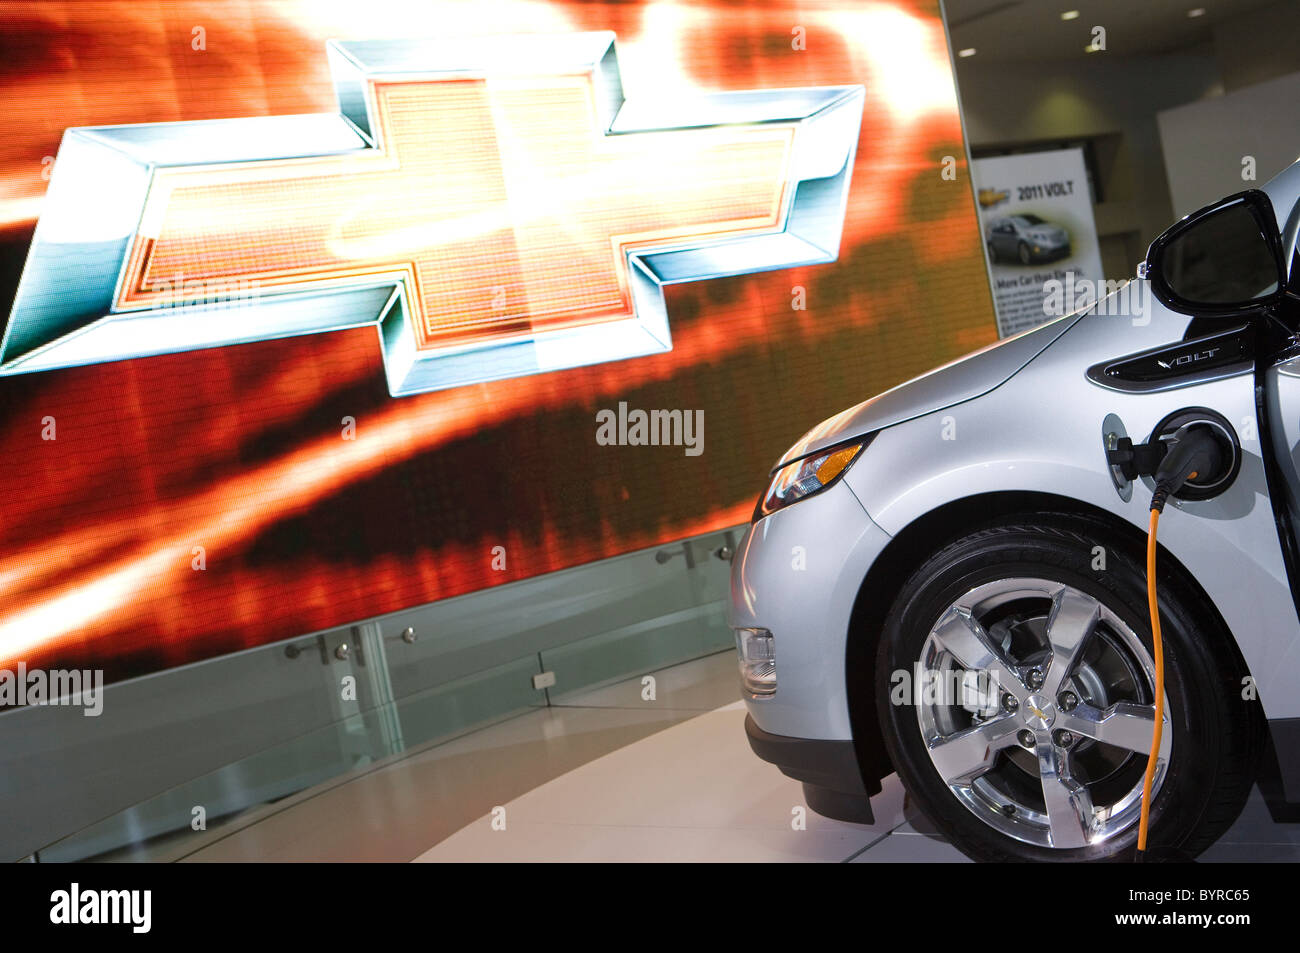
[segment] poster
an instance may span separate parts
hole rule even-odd
[[[1101,258],[1082,150],[1078,148],[976,159],[973,163],[973,174],[1000,335],[1004,338],[1068,313],[1063,303],[1087,299],[1082,290],[1103,280]]]

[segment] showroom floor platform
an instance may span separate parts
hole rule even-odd
[[[420,861],[625,861],[697,861],[766,862],[918,859],[965,860],[954,848],[924,836],[891,836],[891,830],[906,830],[901,787],[894,778],[873,802],[877,823],[868,826],[831,821],[806,810],[800,785],[754,757],[745,741],[743,704],[738,700],[593,761],[506,804],[504,830],[494,829],[492,815],[484,816],[420,856]]]
[[[967,860],[910,810],[896,776],[873,801],[877,822],[871,826],[835,822],[803,810],[801,787],[750,753],[743,730],[744,708],[738,699],[734,655],[727,652],[656,673],[656,700],[644,701],[641,677],[597,690],[552,698],[552,704],[287,800],[214,833],[211,841],[183,858],[198,861],[255,860],[583,861],[912,862]],[[1300,825],[1275,825],[1256,793],[1232,831],[1201,857],[1202,861],[1300,861]]]

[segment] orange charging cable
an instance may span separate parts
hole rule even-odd
[[[1155,712],[1151,746],[1144,777],[1137,848],[1138,852],[1145,852],[1147,844],[1151,795],[1162,735],[1164,702],[1164,659],[1157,598],[1156,577],[1157,531],[1160,512],[1154,508],[1150,511],[1146,568],[1149,611],[1152,631],[1155,672],[1154,686],[1155,700]]]
[[[1164,658],[1158,606],[1156,576],[1157,532],[1160,513],[1165,504],[1169,488],[1167,484],[1159,484],[1153,496],[1149,523],[1146,570],[1149,612],[1153,638],[1155,711],[1151,747],[1144,775],[1136,859],[1140,859],[1147,849],[1150,805],[1154,778],[1162,736],[1164,708]],[[1185,479],[1195,479],[1199,473],[1193,469]]]

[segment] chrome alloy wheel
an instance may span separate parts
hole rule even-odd
[[[915,673],[923,686],[916,708],[923,740],[935,769],[956,798],[984,823],[1021,842],[1056,848],[1077,848],[1105,841],[1137,823],[1154,719],[1154,663],[1132,629],[1100,601],[1075,588],[1041,578],[1010,578],[981,585],[956,600],[937,620],[923,646]],[[1173,740],[1166,693],[1166,715],[1153,792],[1160,790]]]

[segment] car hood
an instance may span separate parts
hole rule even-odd
[[[893,388],[831,417],[814,427],[784,454],[774,469],[796,459],[865,434],[978,397],[1004,383],[1057,339],[1080,318],[1082,314],[1072,314],[995,343]]]

